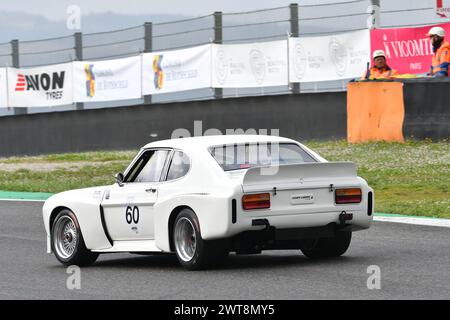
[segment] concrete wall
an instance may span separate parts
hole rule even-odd
[[[405,138],[423,139],[430,138],[434,140],[439,139],[446,139],[450,138],[450,77],[442,79],[429,79],[404,81],[404,92],[405,116],[403,130]]]
[[[25,155],[101,150],[136,149],[151,141],[170,138],[175,129],[185,128],[194,136],[194,121],[202,121],[202,131],[212,128],[218,129],[225,134],[225,129],[269,129],[279,129],[279,135],[300,140],[342,138],[346,138],[346,93],[325,93],[234,98],[208,101],[198,101],[113,108],[35,114],[0,117],[0,156]],[[150,135],[157,134],[156,138]]]
[[[346,138],[346,92],[328,92],[292,95],[282,95],[234,98],[218,100],[184,102],[165,104],[139,105],[123,107],[34,114],[0,117],[0,157],[16,155],[28,155],[99,150],[115,150],[136,149],[149,142],[172,137],[174,130],[184,128],[194,135],[194,121],[201,121],[200,135],[208,129],[215,128],[225,134],[227,129],[267,129],[269,134],[271,129],[279,129],[279,135],[299,140],[317,139],[318,140]],[[403,129],[405,137],[421,139],[428,138],[437,139],[450,138],[450,79],[440,80],[404,80],[405,119]]]

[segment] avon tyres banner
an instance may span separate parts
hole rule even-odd
[[[7,72],[9,103],[9,107],[45,107],[70,104],[73,102],[72,95],[72,63],[61,64],[32,68],[8,68]]]
[[[323,36],[292,38],[289,39],[289,59],[290,63],[289,72],[289,78],[290,82],[305,82],[328,81],[355,78],[361,77],[367,67],[367,63],[370,61],[370,34],[368,30],[363,30],[328,36]]]
[[[211,86],[211,45],[204,45],[185,49],[175,50],[171,51],[147,53],[142,54],[142,92],[144,95],[151,94],[167,93],[171,92],[207,88]]]
[[[139,99],[141,96],[141,78],[140,74],[141,68],[141,58],[138,56],[128,58],[100,61],[79,61],[73,62],[74,101],[79,102],[102,101],[106,101],[130,99]]]
[[[219,88],[257,87],[274,86],[280,86],[289,84],[288,83],[287,40],[277,41],[248,44],[225,44],[227,45],[215,44],[212,45],[213,70],[212,77],[212,86]]]
[[[0,68],[0,108],[4,108],[7,107],[7,101],[8,97],[7,90],[7,75],[6,68]]]
[[[371,31],[371,53],[375,50],[384,50],[386,54],[388,65],[402,74],[421,74],[428,73],[430,69],[433,51],[431,43],[429,39],[426,35],[432,26],[425,26],[427,27],[411,28],[383,29],[375,29]],[[438,25],[445,29],[447,35],[450,35],[450,23]]]

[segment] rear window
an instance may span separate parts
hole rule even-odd
[[[177,179],[182,177],[186,175],[189,170],[190,166],[190,161],[186,154],[183,154],[185,153],[179,151],[175,151],[170,166],[167,176],[167,181]]]
[[[296,164],[311,162],[317,162],[314,158],[307,153],[297,144],[285,143],[280,144],[276,143],[260,143],[256,144],[239,144],[218,146],[210,148],[210,153],[224,170],[225,171],[244,169],[260,166]]]

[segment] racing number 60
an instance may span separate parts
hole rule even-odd
[[[126,211],[126,220],[128,224],[131,224],[133,221],[136,225],[139,221],[139,210],[137,206],[131,207],[132,206],[127,206]]]

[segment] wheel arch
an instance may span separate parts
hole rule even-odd
[[[51,234],[51,230],[57,216],[61,210],[70,210],[76,218],[84,239],[86,247],[91,250],[110,248],[111,246],[103,230],[100,207],[102,195],[98,193],[104,189],[101,186],[95,188],[91,188],[67,191],[54,195],[45,201],[42,210],[44,223],[48,238],[49,239]]]
[[[189,209],[193,211],[195,214],[195,212],[190,206],[186,205],[179,205],[172,210],[169,216],[168,224],[167,229],[168,227],[168,233],[170,250],[174,253],[175,249],[173,241],[173,229],[176,218],[180,212],[184,209]]]
[[[68,210],[70,211],[76,216],[75,212],[71,209],[65,206],[58,206],[54,208],[53,208],[50,214],[49,219],[49,225],[50,237],[51,235],[52,227],[57,215],[62,211],[64,210]]]
[[[187,194],[173,197],[157,203],[154,207],[154,230],[156,245],[163,251],[170,252],[174,252],[174,247],[172,241],[173,234],[172,230],[174,225],[175,219],[181,210],[185,209],[189,209],[193,211],[198,219],[199,225],[201,232],[202,239],[207,240],[211,240],[226,237],[228,228],[228,220],[231,220],[231,214],[229,214],[229,209],[228,202],[232,205],[228,195],[204,194],[197,193],[195,194]]]

